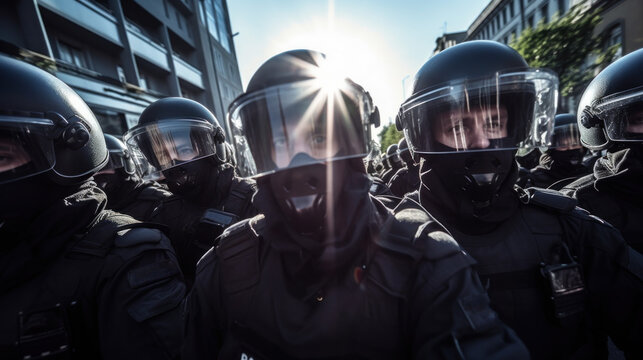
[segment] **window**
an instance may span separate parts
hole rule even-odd
[[[223,7],[222,0],[215,0],[215,4],[216,18],[219,31],[220,41],[221,45],[230,53],[230,37],[227,29],[227,24],[225,18],[224,8]]]
[[[528,16],[527,23],[527,27],[532,28],[534,27],[534,15],[532,14]]]
[[[207,26],[208,30],[213,37],[218,41],[219,39],[216,23],[215,21],[214,8],[213,0],[205,0],[204,7],[205,5],[206,18]]]
[[[127,130],[127,126],[125,120],[124,114],[118,112],[97,108],[91,108],[96,117],[104,133],[113,134],[123,134]]]
[[[515,15],[514,8],[514,2],[515,1],[511,0],[509,6],[510,16],[512,19]]]
[[[549,15],[548,8],[548,4],[546,4],[542,7],[541,8],[541,19],[545,22],[543,23],[548,23],[549,21]]]
[[[179,29],[183,29],[182,18],[182,16],[177,9],[175,9],[175,13],[177,21],[177,22]]]
[[[506,13],[504,8],[501,13],[502,19],[502,24],[506,24],[507,20],[507,18]]]
[[[58,43],[59,59],[71,64],[84,68],[88,68],[87,60],[84,52],[82,48],[71,45],[60,40]]]
[[[604,50],[606,51],[613,46],[617,46],[613,61],[621,57],[623,48],[622,28],[620,24],[619,24],[610,28],[607,33],[606,41],[604,45]]]
[[[566,13],[565,4],[565,0],[559,0],[557,1],[559,16],[561,16]]]

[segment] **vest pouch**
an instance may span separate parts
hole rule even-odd
[[[211,248],[214,244],[214,240],[220,235],[222,234],[224,229],[238,221],[238,216],[234,214],[214,209],[207,209],[198,222],[195,237],[195,242],[200,248],[207,249]]]
[[[61,304],[57,304],[52,307],[35,311],[19,313],[19,339],[17,345],[18,351],[23,359],[67,359],[71,358],[72,352],[71,340],[68,328],[69,325],[66,312],[64,308]]]
[[[545,280],[546,287],[549,291],[551,303],[554,317],[564,322],[571,318],[574,315],[581,313],[585,310],[585,298],[586,292],[580,264],[574,262],[566,264],[557,264],[553,265],[541,264],[541,273]]]

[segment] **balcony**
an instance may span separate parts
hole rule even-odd
[[[174,64],[177,76],[182,79],[202,89],[204,88],[203,82],[202,75],[201,71],[189,64],[179,57],[175,55],[173,55]]]
[[[129,22],[126,22],[127,35],[132,51],[137,55],[167,71],[169,71],[169,66],[167,60],[167,51],[164,46],[155,42],[140,29],[135,25]]]
[[[38,3],[46,8],[80,26],[87,29],[116,44],[122,45],[118,32],[117,21],[115,17],[108,11],[86,0],[67,1],[51,0],[38,0]]]

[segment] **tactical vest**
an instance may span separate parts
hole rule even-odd
[[[523,204],[516,214],[500,225],[492,233],[471,236],[453,231],[456,239],[478,263],[475,267],[489,294],[492,307],[506,324],[513,328],[531,351],[534,358],[585,358],[605,354],[605,339],[589,332],[590,320],[585,308],[586,292],[582,269],[567,243],[573,234],[573,230],[565,219],[575,209],[576,201],[553,190],[530,188],[522,191],[521,200]]]
[[[342,359],[378,359],[409,358],[413,334],[406,333],[410,327],[402,306],[409,298],[419,263],[423,260],[442,259],[461,251],[452,241],[439,242],[435,239],[449,239],[440,225],[435,222],[423,211],[410,208],[388,217],[381,232],[371,241],[352,269],[338,273],[337,279],[323,287],[311,298],[294,297],[289,288],[289,281],[284,276],[280,256],[261,235],[264,222],[261,216],[240,222],[226,230],[215,250],[220,268],[220,283],[213,286],[220,286],[224,300],[224,313],[220,314],[224,329],[223,344],[219,355],[220,359],[286,359],[308,357]],[[458,257],[449,271],[436,271],[429,280],[441,285],[455,273],[473,264],[469,257]],[[433,246],[428,252],[423,246]]]
[[[4,294],[0,298],[0,313],[4,323],[0,328],[0,338],[4,343],[10,335],[15,339],[13,345],[0,345],[0,359],[97,359],[101,357],[99,353],[96,294],[96,289],[99,285],[101,272],[105,264],[105,257],[111,252],[116,252],[126,258],[140,251],[140,246],[161,238],[157,235],[149,237],[150,224],[141,223],[128,216],[105,210],[98,215],[88,233],[76,236],[79,240],[75,242],[56,260],[39,275]],[[133,315],[146,318],[144,312],[154,315],[154,309],[133,308]],[[142,282],[150,279],[137,279],[134,272],[130,280]]]

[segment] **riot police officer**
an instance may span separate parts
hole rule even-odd
[[[172,194],[156,182],[143,180],[138,173],[133,159],[128,149],[121,140],[110,134],[104,134],[106,144],[109,151],[109,157],[107,165],[94,175],[94,179],[99,187],[106,193],[108,199],[107,208],[130,216],[141,221],[149,221],[156,216],[164,201],[171,198]]]
[[[391,144],[387,149],[386,154],[386,158],[385,156],[384,162],[389,164],[389,168],[383,173],[382,178],[383,181],[388,184],[397,171],[403,167],[402,161],[398,153],[398,144]]]
[[[591,169],[586,166],[583,160],[587,150],[582,146],[575,114],[556,114],[554,121],[554,128],[551,147],[541,155],[538,166],[531,170],[527,176],[525,187],[537,187],[558,190],[580,177],[590,173]]]
[[[640,188],[643,177],[643,125],[643,91],[643,75],[640,69],[643,64],[643,50],[638,50],[625,56],[607,67],[588,85],[580,101],[577,119],[582,144],[591,150],[596,151],[607,150],[606,154],[597,160],[592,173],[567,186],[562,191],[577,198],[580,206],[603,218],[618,229],[629,244],[639,252],[643,254],[643,193]]]
[[[576,201],[553,190],[514,189],[518,168],[514,157],[517,147],[541,147],[549,144],[557,94],[557,77],[548,71],[530,69],[518,52],[503,44],[486,41],[471,41],[451,47],[428,60],[418,72],[411,97],[402,104],[397,122],[399,130],[404,129],[411,151],[420,158],[421,185],[419,192],[401,202],[397,209],[412,206],[412,197],[417,198],[426,210],[446,227],[455,239],[477,262],[476,269],[488,289],[492,306],[506,323],[515,330],[535,359],[606,358],[606,333],[631,359],[643,356],[642,332],[643,314],[643,258],[626,244],[616,229],[575,206]]]
[[[140,116],[138,125],[125,132],[124,139],[140,169],[152,168],[158,177],[163,177],[170,191],[177,196],[164,201],[152,220],[170,227],[170,236],[176,251],[188,285],[193,282],[197,260],[212,246],[214,240],[227,226],[256,213],[250,201],[255,189],[254,180],[242,179],[235,175],[235,169],[229,160],[223,131],[214,115],[200,103],[184,98],[164,98],[149,105]]]
[[[391,178],[388,184],[392,194],[399,197],[403,197],[407,193],[417,191],[420,185],[419,168],[413,159],[409,151],[406,139],[402,138],[398,143],[398,154],[405,166],[397,171]]]
[[[33,66],[0,55],[0,205],[0,359],[66,358],[79,359],[136,359],[147,358],[170,359],[177,356],[182,336],[179,309],[186,289],[169,240],[159,231],[145,226],[128,216],[105,210],[106,197],[90,178],[108,162],[108,153],[100,126],[90,109],[74,91],[55,77]]]
[[[397,219],[368,192],[369,181],[361,159],[368,153],[364,127],[373,108],[363,88],[347,79],[329,77],[327,61],[322,53],[306,50],[294,50],[276,55],[261,66],[250,80],[247,91],[234,101],[229,112],[229,122],[240,168],[245,176],[256,176],[258,189],[253,201],[261,214],[227,229],[214,247],[199,261],[196,282],[187,302],[186,337],[183,354],[185,359],[220,358],[226,359],[253,358],[370,358],[518,358],[526,355],[522,346],[489,308],[483,290],[470,269],[471,263],[441,226],[418,211],[410,210]]]

